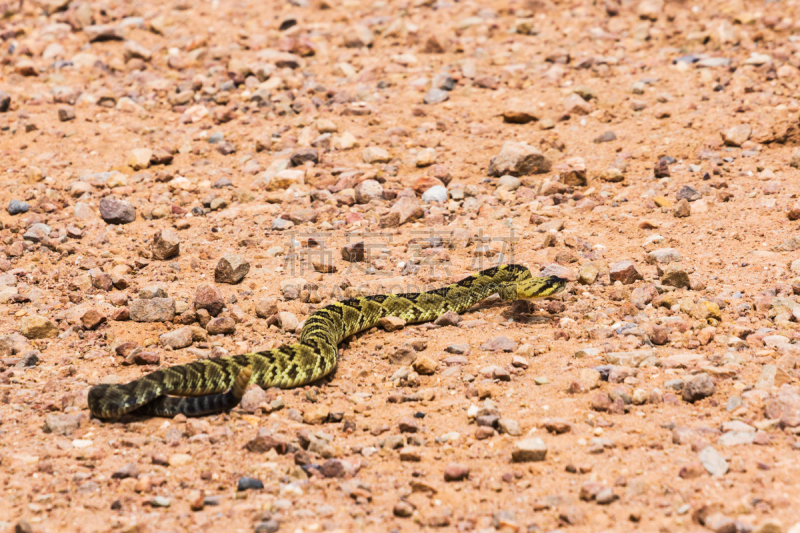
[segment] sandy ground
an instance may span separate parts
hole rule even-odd
[[[718,531],[799,532],[800,430],[800,303],[798,104],[800,12],[797,2],[710,2],[386,1],[142,2],[46,0],[0,3],[0,492],[0,531],[289,531]],[[226,414],[201,418],[96,420],[85,401],[92,384],[127,382],[163,366],[293,343],[304,319],[324,304],[349,295],[434,288],[500,262],[513,262],[570,279],[568,290],[555,300],[513,304],[490,298],[453,323],[369,330],[344,343],[336,375],[312,386],[282,391],[251,386],[242,405]]]

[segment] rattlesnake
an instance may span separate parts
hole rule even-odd
[[[127,413],[170,417],[180,413],[189,416],[199,416],[228,410],[238,404],[248,384],[252,381],[263,387],[293,388],[315,381],[335,370],[338,359],[338,344],[347,337],[376,325],[381,318],[390,316],[402,318],[406,323],[419,323],[434,320],[448,311],[461,313],[492,294],[497,294],[504,300],[529,299],[550,297],[564,290],[567,280],[554,276],[533,278],[528,268],[518,265],[502,265],[473,274],[458,282],[428,292],[366,296],[336,302],[317,311],[306,320],[297,343],[270,350],[199,361],[160,369],[127,384],[104,384],[91,387],[87,400],[92,414],[99,418],[115,418]]]

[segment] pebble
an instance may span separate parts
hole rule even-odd
[[[236,323],[234,319],[229,317],[214,317],[206,325],[206,329],[210,335],[230,334],[234,333],[236,327]]]
[[[481,350],[496,352],[496,351],[513,352],[517,347],[517,343],[503,336],[496,336],[490,338],[481,345]]]
[[[259,490],[264,488],[263,484],[260,480],[253,478],[244,476],[240,477],[237,483],[237,491],[255,490]]]
[[[369,164],[388,163],[391,159],[390,154],[384,149],[376,146],[372,146],[364,149],[362,153],[362,159],[365,163]]]
[[[137,298],[132,301],[129,309],[130,319],[136,322],[171,322],[175,316],[175,300],[171,298],[153,298],[143,299]]]
[[[36,243],[42,242],[51,233],[51,228],[45,224],[39,223],[31,225],[23,235],[23,238],[28,241]]]
[[[101,218],[107,223],[118,225],[132,223],[136,218],[136,210],[130,202],[106,197],[99,202],[99,206]]]
[[[682,257],[678,251],[673,248],[662,248],[649,252],[646,257],[649,264],[663,264],[665,265],[674,262],[678,262],[682,261]]]
[[[81,317],[81,323],[85,329],[90,330],[94,330],[102,324],[106,322],[106,317],[96,309],[93,308],[86,311]]]
[[[153,259],[160,260],[167,260],[178,256],[180,252],[180,239],[177,233],[173,230],[169,229],[165,229],[156,233],[154,236],[151,250]]]
[[[194,300],[194,306],[196,310],[204,309],[213,317],[218,315],[225,306],[225,303],[221,291],[213,285],[205,283],[207,284],[202,284],[196,289]]]
[[[363,241],[343,246],[340,251],[342,259],[349,262],[364,262],[366,258],[366,248]]]
[[[498,431],[502,434],[507,434],[511,436],[518,436],[522,434],[522,431],[518,422],[512,419],[500,418],[497,422],[497,427]]]
[[[176,329],[167,333],[163,333],[159,335],[158,339],[162,346],[171,348],[174,350],[180,350],[181,348],[185,348],[192,345],[192,328],[185,326],[184,327]]]
[[[511,98],[506,104],[503,110],[502,114],[505,122],[515,124],[525,124],[540,120],[540,113],[530,101],[518,98]]]
[[[355,199],[358,204],[366,204],[373,200],[383,200],[384,189],[382,184],[375,180],[367,179],[358,184],[355,188]]]
[[[524,143],[519,143],[510,141],[506,141],[498,155],[492,158],[489,164],[488,175],[499,177],[507,174],[514,176],[523,176],[533,174],[539,174],[549,172],[552,167],[551,161],[540,151],[534,147]]]
[[[430,203],[435,202],[442,203],[446,202],[448,197],[448,193],[447,188],[441,185],[436,185],[426,190],[423,194],[421,198],[423,203]]]
[[[691,282],[688,273],[683,269],[674,265],[669,265],[664,270],[660,278],[660,283],[665,286],[669,286],[679,288],[684,288],[689,289],[691,286]]]
[[[618,139],[616,135],[613,131],[607,131],[594,139],[593,142],[598,143],[602,143],[611,142]],[[607,181],[612,181],[611,179]]]
[[[11,216],[25,213],[29,211],[30,207],[28,203],[23,201],[17,200],[11,200],[8,205],[7,211]]]
[[[429,166],[436,162],[437,155],[435,149],[431,148],[425,148],[418,153],[415,159],[415,163],[417,167],[421,168]]]
[[[426,356],[418,356],[412,365],[415,371],[421,375],[431,375],[435,373],[438,367],[438,364],[430,358]]]
[[[462,319],[460,315],[452,311],[448,311],[438,317],[433,324],[444,327],[449,326],[456,326],[460,323]],[[446,348],[445,351],[449,351],[451,353],[456,353],[451,351]],[[469,349],[467,345],[467,350]]]
[[[378,322],[378,326],[384,329],[385,331],[390,332],[396,331],[404,328],[406,324],[405,320],[398,317],[390,316],[381,318]]]
[[[280,328],[285,331],[292,332],[296,331],[299,326],[299,321],[293,313],[283,311],[285,312],[279,312],[277,316],[277,321]]]
[[[752,128],[747,124],[743,124],[724,130],[721,134],[723,140],[726,146],[740,147],[749,139],[752,131]]]
[[[68,414],[50,414],[45,417],[45,420],[43,430],[46,433],[51,433],[55,435],[66,436],[71,436],[80,427],[82,418],[80,415]]]
[[[614,263],[610,268],[609,275],[612,282],[619,281],[624,284],[630,284],[643,279],[642,275],[639,272],[632,261],[626,260]]]
[[[448,482],[463,481],[469,478],[470,471],[469,467],[461,464],[455,463],[450,463],[445,467],[444,474],[444,479]]]
[[[414,512],[414,508],[411,504],[403,500],[401,500],[395,504],[393,508],[393,512],[394,516],[401,518],[407,518],[412,516]]]
[[[59,332],[58,327],[48,318],[36,315],[24,316],[19,324],[20,333],[25,337],[29,339],[36,339],[55,338]]]
[[[532,462],[545,460],[547,454],[548,448],[544,441],[539,438],[528,438],[514,443],[512,454],[512,460],[516,462]]]
[[[218,262],[214,270],[215,282],[219,283],[234,284],[239,284],[245,277],[250,269],[250,262],[244,257],[238,254],[228,253],[223,256]]]
[[[722,476],[727,472],[729,467],[728,463],[716,449],[710,446],[706,446],[699,454],[699,459],[702,465],[710,475],[715,477]]]
[[[711,396],[715,393],[715,385],[713,380],[706,372],[687,378],[682,391],[682,397],[684,401],[695,403],[695,402]]]
[[[442,103],[450,99],[449,91],[434,87],[427,91],[423,98],[423,103],[430,105]]]
[[[76,113],[72,107],[60,107],[57,112],[58,116],[60,122],[65,122],[73,120],[76,118]]]

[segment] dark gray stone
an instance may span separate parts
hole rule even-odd
[[[16,200],[10,200],[7,210],[10,215],[14,215],[21,214],[28,212],[30,208],[29,204],[27,202]]]

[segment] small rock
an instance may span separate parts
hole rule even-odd
[[[448,193],[446,187],[440,185],[436,185],[431,187],[424,192],[421,199],[423,203],[428,203],[437,202],[442,203],[446,202],[448,197]]]
[[[192,327],[187,326],[159,335],[159,341],[163,347],[169,347],[175,350],[184,348],[190,346],[193,341]]]
[[[202,284],[197,289],[195,294],[194,303],[195,309],[206,309],[211,316],[217,316],[225,306],[224,300],[221,291],[213,285],[209,284]]]
[[[208,333],[213,335],[226,334],[231,334],[235,332],[236,323],[234,319],[229,317],[217,317],[210,320],[206,325],[206,329]]]
[[[68,436],[73,434],[80,426],[81,420],[81,416],[70,414],[51,414],[46,417],[43,429],[45,433],[50,433],[62,436]]]
[[[277,299],[271,297],[260,299],[256,302],[255,307],[256,316],[260,318],[268,318],[278,313],[279,309],[278,310]]]
[[[356,242],[358,243],[348,244],[341,248],[341,255],[343,260],[350,262],[364,262],[366,258],[366,248],[363,242]]]
[[[421,168],[429,166],[436,162],[436,152],[434,148],[425,148],[418,153],[415,159],[416,166]]]
[[[451,463],[445,467],[444,476],[445,481],[451,482],[458,481],[462,481],[468,479],[470,471],[469,467],[459,464],[455,463]]]
[[[600,273],[600,269],[598,265],[592,262],[588,262],[582,266],[579,271],[578,278],[579,283],[586,285],[591,285],[595,283]]]
[[[715,385],[713,380],[707,373],[701,373],[686,380],[682,393],[682,397],[684,401],[692,402],[692,403],[713,395],[715,391]]]
[[[230,253],[223,256],[216,265],[215,272],[215,280],[217,283],[236,284],[242,281],[250,269],[250,263],[242,256]]]
[[[425,356],[421,356],[416,358],[412,365],[415,371],[421,375],[431,375],[435,373],[439,365],[429,357]]]
[[[487,351],[498,351],[511,352],[515,350],[517,346],[516,342],[503,336],[496,336],[489,339],[481,345],[481,349]]]
[[[358,204],[366,204],[373,200],[383,200],[384,188],[382,184],[375,180],[367,179],[355,186],[355,199]]]
[[[537,174],[549,172],[553,164],[537,149],[527,144],[508,141],[504,144],[499,154],[491,159],[488,170],[488,175],[498,177],[508,174],[514,176],[523,176],[531,174]]]
[[[106,317],[102,314],[96,309],[93,308],[86,311],[81,317],[81,322],[85,329],[90,330],[94,330],[102,324],[106,322]]]
[[[702,196],[702,194],[692,187],[688,185],[684,185],[678,192],[676,196],[677,200],[681,200],[685,199],[690,202],[698,201]]]
[[[750,137],[752,129],[748,124],[743,124],[724,130],[721,134],[723,140],[726,146],[730,146],[739,147],[747,141]]]
[[[339,478],[344,476],[346,472],[344,465],[341,460],[335,459],[329,459],[319,466],[320,473],[327,478]]]
[[[497,422],[497,427],[499,432],[503,434],[507,434],[511,436],[518,436],[522,434],[520,426],[518,422],[512,419],[500,418]]]
[[[618,138],[614,132],[609,130],[597,137],[592,141],[595,143],[604,143],[613,141]],[[605,180],[608,181],[614,181],[612,180]]]
[[[362,153],[362,158],[365,163],[370,164],[388,163],[391,159],[389,153],[385,149],[378,147],[372,146],[364,149]]]
[[[605,412],[609,410],[612,406],[612,402],[607,393],[597,393],[592,397],[591,402],[591,408],[596,411],[601,412]]]
[[[620,261],[612,265],[609,272],[610,279],[612,282],[619,281],[625,284],[631,284],[644,278],[642,276],[638,271],[632,261],[626,260],[624,261]]]
[[[441,103],[449,100],[450,96],[448,91],[437,88],[434,87],[427,91],[423,98],[423,102],[429,105]]]
[[[153,259],[160,260],[167,260],[179,255],[180,251],[180,239],[177,233],[173,230],[169,229],[165,229],[155,234],[153,241],[151,250]]]
[[[58,109],[58,115],[59,121],[64,122],[70,121],[75,119],[76,115],[74,109],[71,107],[62,107]]]
[[[315,405],[307,409],[303,414],[302,419],[304,423],[312,425],[317,425],[325,423],[328,421],[330,415],[330,411],[328,407],[323,405]]]
[[[153,151],[146,148],[138,148],[130,151],[127,163],[133,170],[141,170],[149,167],[153,156]]]
[[[569,159],[564,163],[558,165],[559,178],[562,183],[571,187],[583,187],[587,185],[586,168],[584,159],[579,157],[574,157]]]
[[[131,304],[129,311],[130,315],[130,319],[136,322],[171,322],[174,318],[176,310],[175,300],[171,298],[152,298],[148,299],[135,299]]]
[[[418,448],[411,446],[406,446],[401,448],[399,454],[401,461],[412,462],[420,462],[422,458],[422,453]]]
[[[699,460],[708,473],[713,476],[723,476],[728,470],[728,463],[716,449],[711,446],[707,446],[699,453]]]
[[[263,489],[264,487],[263,483],[260,480],[244,476],[239,479],[237,485],[237,491],[256,490]]]
[[[284,331],[293,332],[297,329],[299,325],[299,321],[294,313],[288,312],[279,312],[277,316],[278,322],[279,327]]]
[[[396,503],[393,509],[393,514],[397,517],[404,518],[411,517],[414,511],[414,507],[406,501],[402,500]]]
[[[663,178],[668,177],[671,175],[669,167],[669,160],[666,158],[661,158],[656,164],[654,168],[654,176],[657,178]]]
[[[38,339],[53,338],[58,335],[58,327],[51,321],[44,317],[36,315],[24,316],[20,322],[20,333],[25,337],[29,339]]]
[[[244,448],[253,453],[266,453],[273,449],[278,455],[283,455],[287,453],[288,447],[286,443],[275,438],[269,435],[265,435],[259,434],[253,439],[247,442]]]
[[[99,203],[101,217],[107,224],[127,224],[133,222],[136,217],[136,213],[135,209],[131,203],[123,200],[119,200],[108,197],[104,197]]]
[[[455,326],[459,324],[462,320],[461,316],[456,313],[452,311],[447,311],[436,319],[434,322],[434,324],[445,327],[446,326]]]
[[[540,113],[533,104],[528,100],[517,98],[512,98],[507,102],[502,114],[505,122],[516,124],[526,124],[534,121],[538,121],[540,117]]]
[[[137,465],[134,463],[127,463],[126,465],[112,473],[111,477],[114,479],[137,478],[139,475],[139,471]]]
[[[691,206],[688,200],[684,199],[680,199],[675,206],[673,213],[674,217],[679,218],[685,218],[691,216]]]
[[[396,331],[404,328],[406,324],[404,320],[398,317],[391,316],[387,317],[384,317],[379,320],[378,326],[384,329],[385,331],[390,332]]]
[[[523,462],[542,461],[545,459],[548,449],[543,440],[539,438],[530,438],[515,442],[512,453],[512,459],[516,462]]]
[[[663,285],[679,288],[690,288],[691,284],[689,276],[687,272],[681,268],[673,265],[670,265],[664,270],[659,282]]]
[[[29,211],[30,207],[28,203],[23,201],[17,200],[11,200],[7,208],[7,211],[11,216],[25,213]]]

